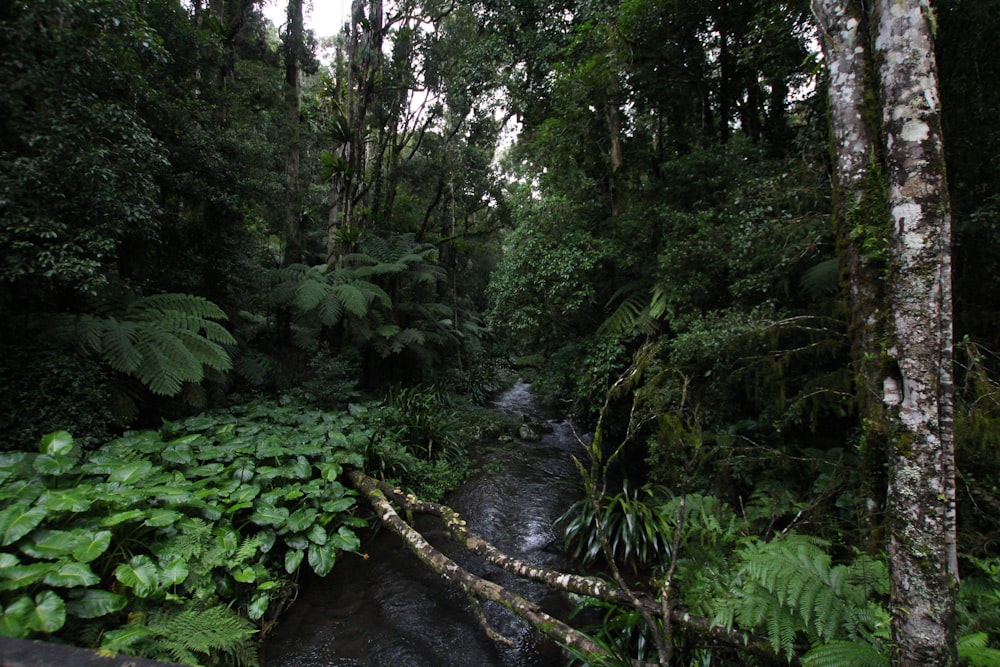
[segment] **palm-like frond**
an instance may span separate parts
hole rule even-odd
[[[618,302],[617,307],[600,326],[598,330],[599,334],[631,334],[654,335],[659,329],[659,321],[667,311],[666,299],[662,290],[655,287],[649,288],[637,283],[631,283],[616,291],[609,300],[609,305]]]
[[[139,298],[129,303],[119,317],[82,316],[76,320],[76,338],[98,355],[114,370],[135,377],[156,394],[174,396],[180,393],[185,383],[202,381],[206,367],[223,372],[233,367],[230,355],[223,346],[236,344],[236,339],[217,321],[226,319],[225,313],[215,304],[201,297],[183,294],[163,294]]]

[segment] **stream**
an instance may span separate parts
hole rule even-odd
[[[368,666],[373,667],[554,667],[565,663],[559,650],[507,610],[488,602],[482,606],[493,628],[514,641],[514,648],[490,640],[473,616],[469,600],[420,563],[394,534],[384,529],[364,543],[368,559],[345,553],[328,576],[303,578],[298,598],[265,643],[261,663],[268,667]],[[566,567],[551,525],[576,497],[577,473],[570,457],[579,447],[570,423],[549,419],[552,430],[535,443],[517,440],[490,449],[481,465],[483,471],[443,500],[462,514],[470,529],[506,552],[527,561],[557,569]],[[432,543],[464,567],[522,595],[565,617],[568,607],[560,597],[539,584],[521,580],[451,545],[430,517],[417,517],[416,526]],[[520,382],[493,402],[493,408],[538,422],[538,409],[529,384]]]

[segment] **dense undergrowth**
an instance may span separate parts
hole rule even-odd
[[[368,524],[356,507],[355,492],[338,481],[345,466],[365,467],[431,497],[438,497],[468,475],[464,438],[487,434],[495,426],[484,411],[454,401],[437,391],[402,390],[386,403],[360,403],[338,412],[321,411],[293,401],[259,401],[164,424],[160,429],[131,432],[87,452],[64,430],[43,437],[38,453],[6,452],[0,455],[0,532],[3,536],[0,554],[0,635],[67,642],[113,652],[198,664],[256,665],[256,645],[283,609],[295,599],[300,571],[304,566],[323,577],[341,557],[361,557],[360,531]]]

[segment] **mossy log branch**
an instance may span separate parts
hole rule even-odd
[[[448,581],[474,597],[493,601],[509,609],[544,634],[559,643],[596,659],[609,656],[607,651],[578,631],[559,620],[547,614],[532,602],[494,583],[470,573],[436,549],[418,532],[399,516],[375,480],[358,471],[353,471],[349,473],[350,482],[361,492],[376,511],[381,522],[400,537],[419,560]]]
[[[469,551],[516,575],[545,584],[551,588],[590,597],[625,606],[639,605],[641,609],[657,616],[662,615],[662,607],[652,600],[643,598],[634,601],[627,593],[616,586],[598,578],[565,573],[537,566],[505,554],[490,543],[469,530],[458,512],[447,506],[420,500],[358,471],[351,471],[350,479],[377,511],[382,522],[395,532],[422,561],[468,594],[498,602],[516,613],[546,635],[575,649],[602,656],[607,655],[604,650],[576,630],[538,610],[536,605],[464,570],[435,549],[416,531],[400,518],[390,503],[389,497],[406,511],[430,514],[442,520],[450,537]],[[669,610],[671,622],[720,644],[772,658],[777,654],[764,638],[712,624],[710,620],[677,608]]]

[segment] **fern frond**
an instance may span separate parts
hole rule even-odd
[[[137,349],[142,353],[142,361],[132,373],[153,392],[160,395],[173,396],[180,392],[185,381],[199,382],[203,377],[203,369],[192,353],[181,343],[177,337],[149,326],[145,326],[138,329]]]
[[[315,350],[319,343],[319,336],[321,332],[321,327],[312,323],[304,322],[306,323],[293,323],[291,327],[292,338],[295,345],[301,349],[309,351]]]
[[[425,344],[426,340],[424,333],[417,329],[411,328],[405,328],[393,337],[392,344],[393,351],[397,353],[409,347],[421,346]]]
[[[138,346],[139,333],[137,324],[132,322],[121,322],[113,318],[109,318],[93,328],[100,331],[100,342],[96,349],[107,363],[116,371],[130,374],[135,372],[143,360],[143,353]]]
[[[143,321],[158,321],[163,319],[171,313],[179,313],[200,319],[223,320],[229,319],[226,314],[218,305],[200,296],[178,293],[168,293],[143,297],[135,300],[128,305],[127,312],[128,319]]]
[[[176,331],[175,335],[201,366],[205,366],[221,371],[226,371],[232,369],[232,359],[222,346],[205,337],[189,331]]]
[[[351,272],[355,277],[367,279],[372,277],[396,275],[401,273],[407,270],[407,265],[401,262],[380,262],[376,264],[355,267]]]
[[[974,667],[1000,667],[1000,650],[989,647],[989,636],[983,631],[962,636],[958,640],[958,653],[962,661]]]
[[[796,633],[802,632],[814,643],[848,639],[879,643],[879,630],[885,623],[886,615],[868,599],[868,594],[874,587],[857,583],[876,579],[879,570],[869,562],[850,565],[832,565],[830,557],[825,550],[826,543],[817,539],[795,534],[766,543],[750,543],[740,553],[743,563],[733,590],[734,598],[726,604],[732,608],[721,614],[736,620],[745,627],[766,627],[770,641],[784,651],[791,651]]]
[[[237,341],[229,331],[219,323],[209,320],[202,320],[201,325],[201,333],[206,339],[220,344],[233,346],[237,345]]]
[[[234,658],[237,664],[253,667],[259,664],[256,653],[256,648],[252,638],[257,631],[250,621],[239,616],[227,607],[220,605],[203,610],[187,609],[175,614],[156,614],[150,617],[149,627],[161,638],[159,643],[174,655],[189,653],[201,654],[205,656],[216,656],[220,653]]]
[[[295,289],[294,303],[296,307],[303,311],[310,311],[317,307],[332,289],[327,282],[316,277],[310,277],[298,283]]]
[[[334,326],[341,320],[344,311],[344,307],[343,303],[332,290],[331,290],[319,304],[318,313],[321,322],[326,326]]]
[[[839,266],[836,258],[832,258],[820,262],[807,270],[801,278],[800,285],[802,292],[814,299],[835,294],[839,288]]]
[[[237,550],[234,556],[234,561],[241,562],[248,560],[257,554],[258,549],[265,543],[264,535],[258,534],[244,538]]]
[[[623,287],[614,294],[608,304],[625,294],[625,297],[608,318],[601,325],[598,330],[598,334],[613,334],[640,333],[646,335],[651,335],[655,333],[658,326],[655,318],[651,314],[652,298],[647,289],[635,289],[626,295]]]
[[[368,295],[363,289],[356,284],[340,284],[333,287],[333,292],[343,305],[345,310],[358,318],[362,318],[367,314],[369,305],[371,302]]]
[[[889,658],[867,642],[838,640],[815,647],[803,656],[801,662],[804,667],[889,667]]]

